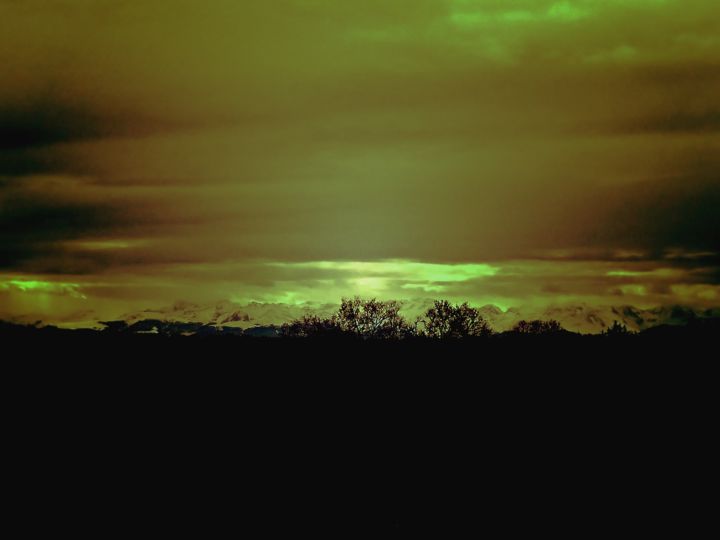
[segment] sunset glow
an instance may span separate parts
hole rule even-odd
[[[512,2],[473,0],[383,0],[173,1],[0,0],[0,309],[0,319],[83,325],[181,301],[325,305],[353,295],[416,302],[438,297],[507,309],[516,306],[685,306],[702,310],[720,306],[720,45],[717,2],[709,0],[523,0]]]

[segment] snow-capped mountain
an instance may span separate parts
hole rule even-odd
[[[504,310],[494,305],[485,305],[478,308],[483,318],[498,332],[509,330],[520,320],[557,320],[567,330],[583,333],[600,333],[616,321],[635,331],[666,324],[675,325],[685,324],[694,319],[720,316],[720,309],[700,310],[678,306],[665,306],[649,309],[642,309],[631,306],[593,306],[579,304],[554,306],[542,308],[511,308]],[[298,305],[254,302],[243,304],[227,301],[221,301],[205,305],[186,302],[179,302],[164,308],[145,310],[124,315],[121,320],[138,328],[152,327],[152,321],[188,323],[198,327],[232,329],[255,332],[265,328],[275,327],[309,314],[327,318],[337,311],[338,304],[319,304],[307,303]],[[422,315],[433,305],[433,299],[418,299],[402,303],[402,315],[411,322]]]
[[[508,330],[520,320],[557,320],[566,330],[582,333],[599,333],[611,326],[615,321],[626,326],[629,330],[638,331],[661,325],[684,325],[695,319],[720,316],[720,309],[700,310],[679,306],[664,306],[647,309],[643,309],[632,306],[591,306],[584,304],[576,305],[552,306],[544,308],[511,308],[504,312],[492,306],[481,307],[481,312],[488,322],[498,331]]]
[[[210,304],[204,305],[187,302],[178,302],[171,306],[162,308],[145,310],[124,315],[121,319],[129,324],[148,319],[153,320],[194,323],[198,323],[210,326],[246,329],[257,327],[276,326],[293,320],[308,314],[315,314],[319,316],[329,316],[337,310],[338,305],[326,304],[309,304],[295,305],[276,303],[264,303],[252,302],[248,304],[241,304],[225,300]]]

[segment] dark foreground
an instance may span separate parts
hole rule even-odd
[[[717,480],[717,330],[708,326],[613,338],[564,336],[519,336],[446,343],[426,341],[383,342],[233,338],[175,338],[13,330],[2,333],[6,488],[12,503],[5,509],[22,521],[27,537],[49,528],[79,536],[115,534],[276,537],[280,534],[385,537],[481,535],[506,538],[530,534],[569,537],[663,534],[691,536],[705,529],[716,512],[711,492]]]

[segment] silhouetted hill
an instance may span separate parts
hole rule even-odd
[[[117,508],[132,508],[132,516],[119,521],[119,530],[132,527],[146,511],[197,533],[217,532],[212,515],[243,515],[243,528],[257,527],[271,537],[281,531],[357,532],[379,538],[415,538],[422,534],[457,535],[496,522],[508,531],[520,533],[525,524],[569,533],[580,530],[613,532],[631,515],[645,525],[661,518],[664,531],[693,531],[691,515],[709,502],[690,480],[703,477],[713,424],[707,416],[714,409],[715,359],[708,354],[717,340],[718,320],[699,322],[683,327],[660,327],[637,335],[585,336],[564,331],[545,335],[498,334],[492,337],[450,341],[268,338],[245,335],[159,332],[157,319],[129,331],[66,330],[0,323],[4,393],[12,435],[8,448],[19,453],[8,462],[23,464],[22,501],[40,484],[52,523],[61,526],[80,510],[83,523],[115,523]]]
[[[633,331],[640,331],[660,324],[683,325],[694,319],[720,316],[720,310],[699,310],[682,306],[664,306],[648,309],[642,309],[631,306],[590,306],[585,304],[552,306],[536,308],[528,307],[513,307],[505,310],[490,304],[478,308],[481,316],[498,332],[508,331],[521,320],[557,320],[567,330],[583,333],[600,333],[617,321]],[[121,318],[130,324],[145,320],[158,320],[168,322],[190,322],[210,326],[229,328],[233,327],[242,329],[279,326],[308,314],[326,317],[336,311],[338,306],[334,304],[304,304],[298,305],[263,303],[240,304],[227,301],[222,301],[205,305],[182,302],[163,308],[126,314]],[[433,305],[434,299],[415,299],[402,302],[401,314],[408,320],[413,320],[427,311]]]
[[[347,354],[367,349],[402,351],[422,357],[432,350],[461,351],[464,357],[482,357],[491,350],[495,354],[539,346],[538,351],[528,350],[528,356],[554,355],[563,350],[589,356],[597,355],[601,351],[616,349],[614,354],[622,354],[625,349],[660,348],[669,345],[696,350],[702,345],[713,346],[720,335],[720,318],[692,318],[687,324],[654,326],[640,332],[620,335],[581,334],[562,330],[536,335],[507,331],[484,337],[439,341],[418,337],[396,340],[366,340],[349,337],[282,338],[277,326],[260,326],[243,329],[236,327],[165,321],[158,319],[144,319],[129,324],[124,321],[106,321],[103,330],[85,329],[62,329],[52,326],[22,325],[0,321],[0,337],[6,343],[19,343],[21,348],[36,348],[51,347],[58,343],[72,344],[86,349],[85,343],[110,348],[109,353],[117,347],[148,347],[148,351],[138,350],[139,354],[150,354],[152,348],[179,348],[180,352],[200,346],[211,348],[220,345],[228,349],[228,356],[246,349],[265,349],[269,351],[282,351],[294,358],[298,356],[295,351],[348,349]],[[551,349],[550,345],[561,349]]]
[[[588,333],[600,333],[608,329],[616,321],[633,331],[641,331],[658,325],[683,325],[695,319],[720,317],[720,308],[701,309],[684,306],[665,306],[643,309],[628,305],[607,305],[567,304],[537,307],[521,306],[503,309],[493,304],[476,307],[483,319],[498,333],[512,329],[520,320],[556,320],[565,328],[573,332]],[[245,304],[224,300],[212,303],[202,304],[181,301],[167,306],[126,313],[116,317],[116,321],[124,321],[129,327],[139,322],[138,329],[147,321],[162,323],[157,329],[180,333],[184,332],[179,325],[186,323],[197,325],[189,328],[188,332],[193,332],[195,328],[204,333],[211,332],[210,327],[216,327],[220,333],[245,330],[253,328],[273,328],[311,314],[325,319],[337,311],[339,304],[310,303],[294,304],[253,302]],[[429,297],[402,301],[400,314],[409,321],[413,321],[432,307],[434,300]],[[82,322],[63,320],[49,323],[65,327],[76,327],[83,326],[100,328],[102,319],[94,320],[90,315],[84,314],[90,321]],[[37,317],[29,316],[14,321],[20,323],[34,323]]]

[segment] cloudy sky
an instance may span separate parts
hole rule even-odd
[[[503,306],[565,303],[718,306],[720,297],[720,16],[714,0],[0,0],[0,316],[62,321],[86,320],[177,301],[333,302],[350,295],[396,298],[439,297]]]

